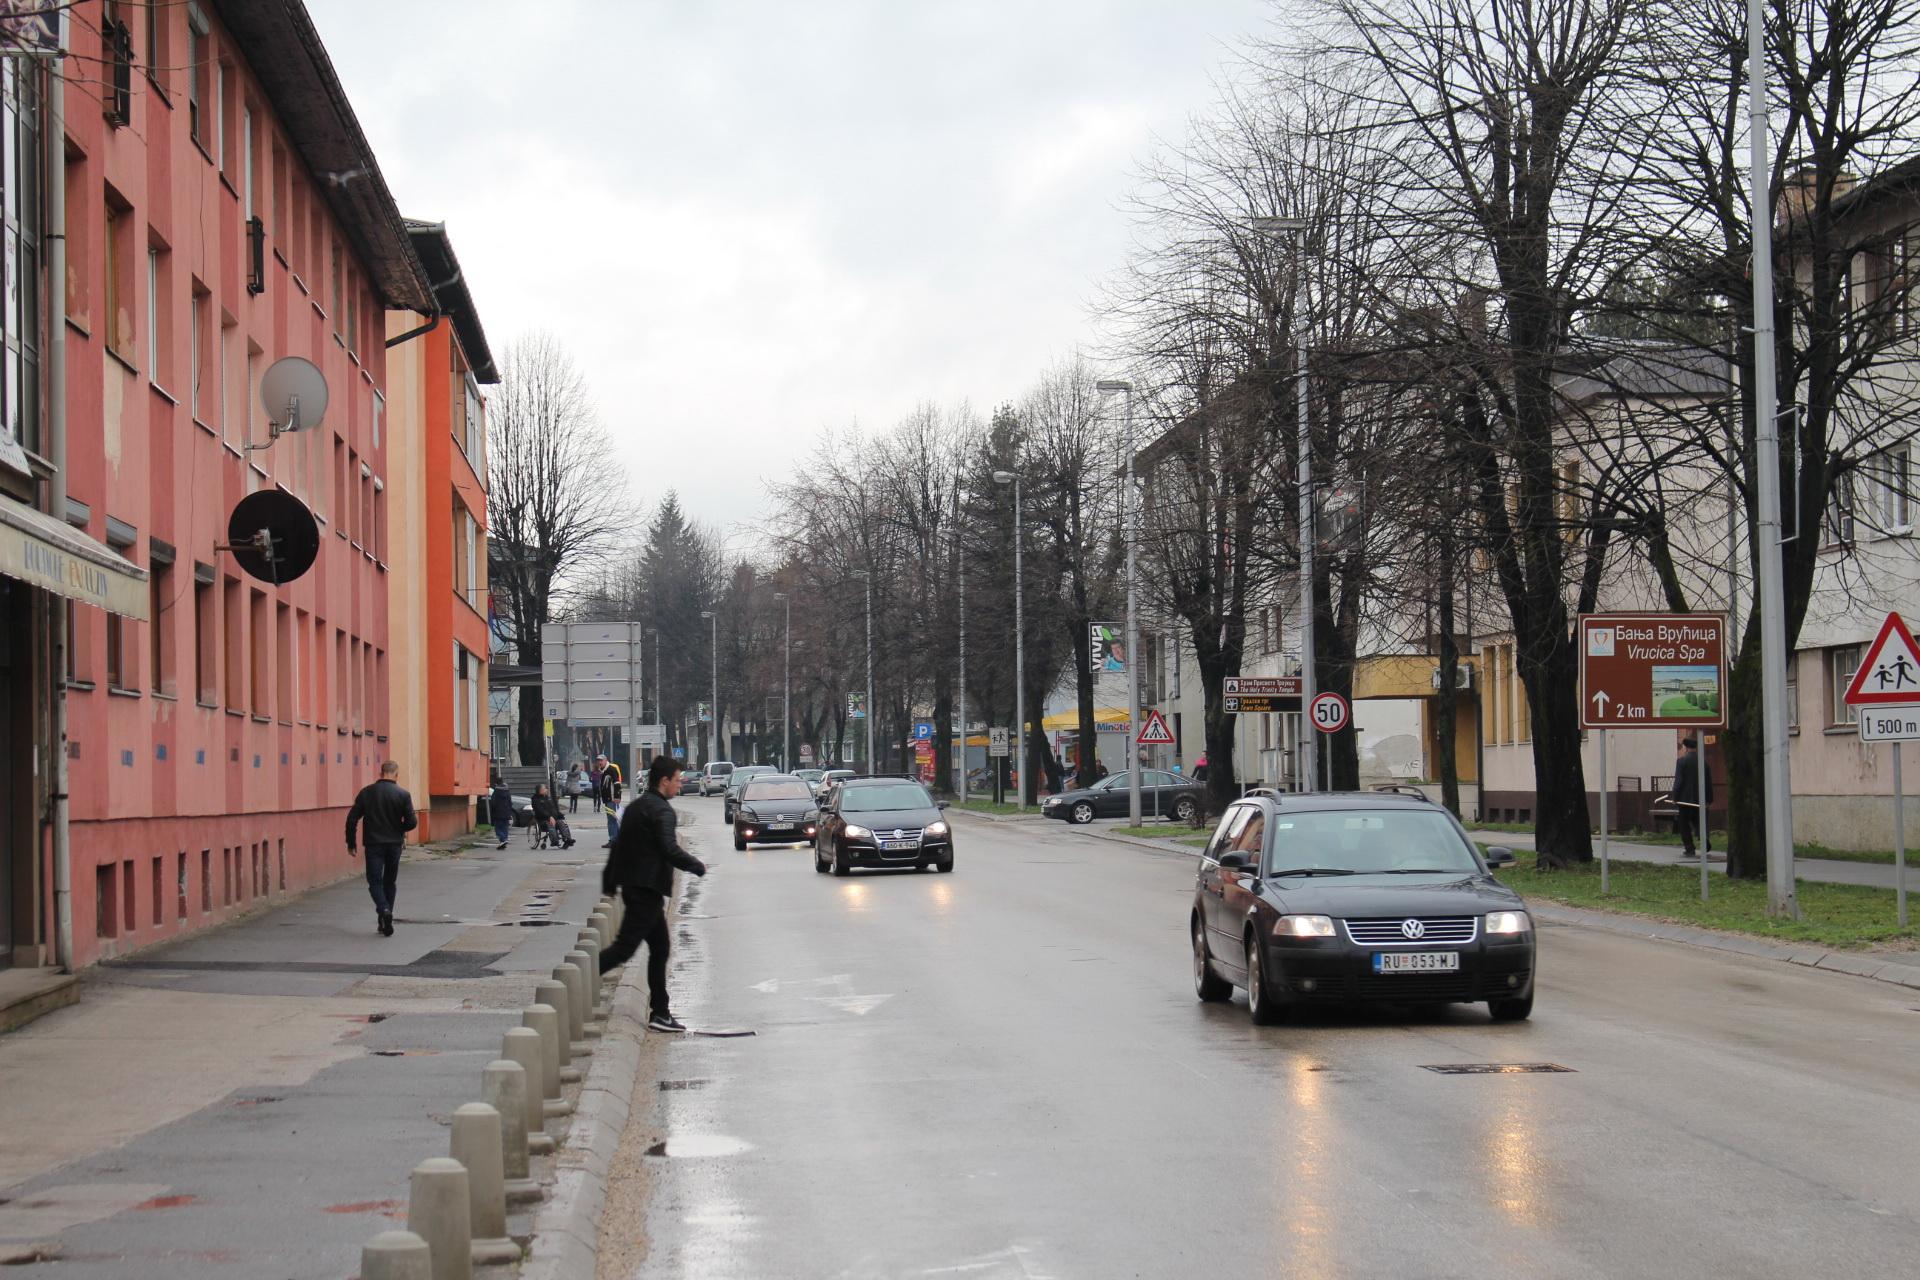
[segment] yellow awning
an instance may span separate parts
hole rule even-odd
[[[12,499],[0,498],[0,573],[37,587],[141,622],[148,619],[148,572],[63,522]]]
[[[1050,732],[1077,730],[1079,726],[1079,714],[1076,710],[1045,717],[1042,722],[1043,729]],[[1125,708],[1096,708],[1094,716],[1096,725],[1125,725],[1130,720]]]

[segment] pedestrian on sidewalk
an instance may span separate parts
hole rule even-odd
[[[1684,859],[1696,858],[1695,837],[1699,828],[1703,803],[1710,809],[1713,798],[1713,783],[1710,771],[1705,774],[1705,795],[1701,794],[1702,771],[1700,765],[1698,737],[1690,736],[1683,740],[1681,753],[1676,762],[1674,781],[1671,795],[1677,811],[1676,821],[1681,839]],[[1710,837],[1700,850],[1702,854],[1711,852]]]
[[[561,815],[556,798],[550,795],[545,784],[539,784],[530,802],[533,820],[550,842],[560,842],[560,847],[571,847],[574,842],[569,826]]]
[[[597,762],[599,769],[599,791],[596,797],[596,804],[605,807],[608,837],[605,848],[612,849],[618,830],[622,782],[621,772],[616,764],[601,756]]]
[[[506,849],[513,820],[512,798],[500,775],[496,774],[492,779],[492,788],[489,800],[489,816],[498,839],[498,848]]]
[[[406,833],[417,827],[417,818],[409,793],[398,785],[399,763],[390,759],[382,763],[380,778],[359,791],[346,819],[345,840],[350,856],[355,852],[357,831],[364,822],[366,877],[377,914],[377,929],[382,936],[391,936],[398,867]]]
[[[603,770],[601,762],[605,758],[600,756],[590,768],[587,775],[588,791],[592,797],[594,810],[598,812],[600,808],[601,777]]]
[[[601,957],[602,973],[613,970],[633,957],[643,943],[648,949],[647,975],[650,993],[650,1029],[677,1033],[687,1029],[672,1016],[666,980],[671,938],[665,906],[672,892],[674,867],[704,877],[707,865],[678,845],[677,816],[670,801],[680,793],[682,763],[665,755],[654,757],[647,770],[647,789],[627,807],[602,877],[603,893],[620,892],[626,909],[618,933]]]
[[[565,782],[565,789],[569,799],[569,812],[577,812],[579,796],[586,790],[587,781],[580,761],[576,761],[570,766]]]

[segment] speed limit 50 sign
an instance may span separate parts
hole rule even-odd
[[[1316,695],[1310,705],[1310,716],[1316,728],[1323,733],[1335,733],[1346,727],[1349,719],[1350,711],[1347,699],[1336,692],[1323,692]]]

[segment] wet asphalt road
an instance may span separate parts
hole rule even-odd
[[[957,872],[816,876],[806,849],[730,850],[714,802],[688,801],[690,839],[717,868],[682,909],[674,977],[680,1016],[699,1027],[754,1027],[754,1039],[675,1039],[660,1056],[660,1081],[643,1080],[667,1151],[650,1162],[647,1277],[1078,1277],[1227,1275],[1469,1277],[1912,1276],[1920,1246],[1920,1002],[1909,989],[1753,959],[1559,926],[1544,930],[1534,1021],[1493,1026],[1482,1007],[1321,1015],[1269,1030],[1249,1025],[1244,1002],[1204,1006],[1192,997],[1185,940],[1193,864],[1047,824],[960,820]],[[1551,1061],[1574,1069],[1564,1074],[1440,1076],[1424,1064]]]

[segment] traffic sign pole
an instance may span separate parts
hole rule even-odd
[[[1610,879],[1607,745],[1608,733],[1605,729],[1597,730],[1600,778],[1599,783],[1600,847],[1600,864],[1601,872],[1600,891],[1603,897],[1609,893]]]
[[[1709,857],[1708,778],[1704,734],[1700,734],[1697,739],[1696,756],[1698,767],[1697,787],[1700,865],[1700,895],[1703,904],[1709,901]]]
[[[1902,742],[1896,741],[1890,745],[1893,754],[1895,874],[1897,917],[1900,928],[1907,928],[1908,922],[1904,828],[1904,800],[1902,770]]]

